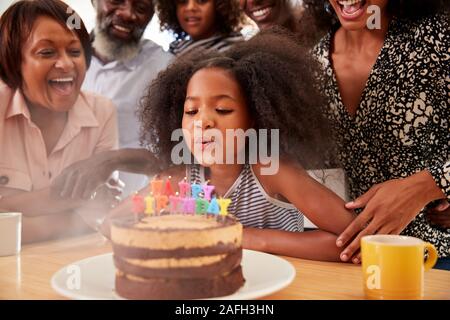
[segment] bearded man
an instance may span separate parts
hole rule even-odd
[[[96,12],[96,25],[92,34],[93,55],[91,65],[87,73],[82,89],[93,92],[110,98],[116,106],[118,115],[119,141],[119,148],[139,148],[139,123],[136,114],[140,98],[145,94],[146,89],[159,72],[166,68],[172,57],[170,53],[165,52],[162,48],[150,40],[143,38],[144,31],[154,15],[154,5],[152,0],[91,0]],[[134,191],[139,190],[147,184],[146,176],[120,172],[120,180],[126,184],[122,195],[127,195]]]

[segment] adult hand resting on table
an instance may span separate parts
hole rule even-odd
[[[354,209],[363,208],[363,210],[352,222],[337,239],[336,243],[338,247],[345,247],[341,254],[341,261],[347,261],[353,256],[353,263],[359,263],[361,259],[358,251],[360,247],[360,241],[363,236],[377,234],[400,234],[406,227],[420,212],[426,205],[432,201],[444,198],[446,197],[436,184],[431,175],[428,171],[422,171],[407,178],[391,180],[385,182],[374,186],[361,196],[353,201],[346,204],[346,209]]]

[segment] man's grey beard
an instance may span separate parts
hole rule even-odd
[[[101,56],[105,58],[109,61],[126,61],[131,60],[137,56],[141,48],[141,44],[140,41],[133,41],[128,43],[117,39],[109,35],[106,30],[101,28],[98,22],[94,30],[94,40],[92,45],[96,52]]]

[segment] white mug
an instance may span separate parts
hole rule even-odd
[[[21,249],[21,234],[22,226],[21,222],[22,214],[14,212],[1,213],[0,211],[0,256],[8,256],[15,255],[19,253]]]

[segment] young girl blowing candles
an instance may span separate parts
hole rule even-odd
[[[314,153],[329,147],[328,132],[320,108],[320,96],[315,89],[311,67],[312,63],[304,52],[291,38],[278,32],[264,32],[224,53],[203,53],[198,51],[180,58],[154,81],[142,103],[140,114],[142,125],[142,141],[155,155],[167,169],[160,174],[161,178],[171,175],[174,188],[185,176],[188,183],[203,185],[207,183],[214,186],[217,198],[228,198],[232,200],[227,210],[239,219],[244,226],[243,247],[250,249],[315,260],[339,261],[339,250],[335,244],[337,235],[353,220],[353,213],[345,209],[343,200],[309,176],[302,167]],[[180,141],[172,139],[181,127],[183,132],[184,141],[189,157],[183,154],[183,165],[173,165],[179,162]],[[227,136],[227,132],[249,132],[253,129],[257,134],[258,144],[249,136],[248,140]],[[132,201],[128,200],[111,212],[110,217],[132,212]],[[315,231],[303,232],[303,214],[320,228]],[[264,147],[273,152],[269,156],[262,156]],[[278,147],[280,156],[278,161],[274,156]],[[149,193],[147,188],[141,192],[142,196]],[[195,161],[190,165],[186,159]],[[271,134],[278,131],[279,136]]]

